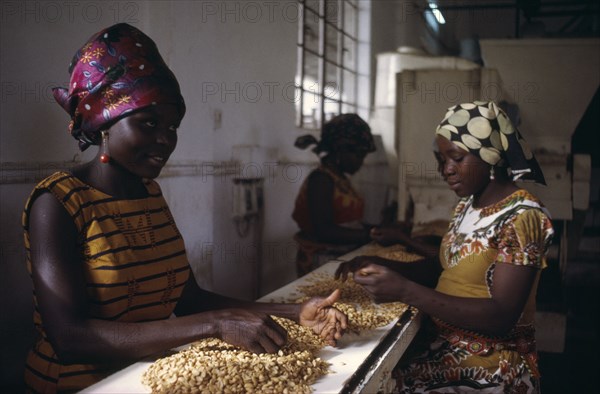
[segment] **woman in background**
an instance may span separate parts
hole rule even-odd
[[[360,169],[367,154],[376,150],[369,125],[357,114],[348,113],[336,116],[323,126],[319,141],[311,135],[300,136],[295,142],[295,146],[302,149],[315,145],[312,151],[320,157],[320,166],[311,172],[303,184],[297,197],[292,216],[301,230],[295,237],[299,247],[297,259],[297,272],[300,277],[318,267],[318,255],[324,253],[331,257],[342,254],[370,241],[369,230],[362,223],[364,212],[364,199],[355,191],[346,175],[352,175]]]
[[[287,333],[269,315],[286,317],[311,328],[333,345],[346,326],[346,316],[331,306],[340,294],[336,292],[326,299],[315,299],[296,305],[244,302],[224,297],[201,289],[191,273],[184,242],[158,184],[154,181],[176,147],[178,128],[186,110],[177,80],[162,59],[154,42],[142,32],[128,24],[117,24],[97,33],[77,52],[70,65],[69,89],[55,88],[55,98],[71,117],[69,129],[83,151],[91,145],[101,145],[96,158],[69,171],[59,171],[38,183],[27,202],[23,217],[27,264],[34,288],[34,321],[39,337],[27,360],[25,379],[29,391],[38,392],[76,391],[92,384],[130,363],[149,355],[208,337],[215,337],[255,353],[275,352],[286,343]]]
[[[494,102],[478,102],[460,104],[450,108],[435,133],[442,174],[449,186],[461,199],[456,207],[447,232],[442,241],[437,268],[430,264],[393,264],[380,258],[360,257],[341,265],[336,275],[344,278],[352,271],[356,282],[364,286],[378,302],[400,301],[416,307],[431,318],[422,331],[427,338],[422,342],[416,341],[414,350],[397,367],[393,375],[397,378],[396,393],[435,393],[462,392],[497,393],[534,393],[540,390],[534,330],[535,298],[540,273],[546,266],[546,253],[553,234],[553,228],[547,211],[536,197],[515,185],[514,180],[519,178],[545,184],[541,169],[519,132],[515,129],[506,115]],[[435,289],[422,284],[433,277]]]

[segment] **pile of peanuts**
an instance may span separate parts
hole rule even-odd
[[[314,273],[310,279],[312,283],[297,288],[304,296],[298,299],[288,301],[301,302],[311,297],[324,297],[330,294],[336,289],[341,289],[341,294],[340,299],[333,305],[346,314],[348,318],[348,330],[358,332],[384,326],[399,318],[408,308],[406,304],[399,302],[395,302],[375,304],[367,291],[361,286],[354,282],[351,276],[344,282],[333,279],[326,274],[318,275]]]
[[[418,254],[412,253],[407,251],[405,246],[396,244],[391,246],[385,247],[378,245],[370,245],[366,246],[364,251],[361,255],[371,256],[375,256],[399,262],[403,262],[408,263],[417,261],[423,259],[424,257]]]
[[[155,361],[143,374],[142,383],[150,387],[153,393],[306,393],[310,393],[312,383],[328,372],[328,364],[316,356],[317,351],[325,346],[324,342],[308,328],[301,326],[290,320],[278,317],[272,317],[288,331],[288,343],[276,354],[255,354],[230,345],[218,339],[210,338],[193,343],[190,347],[175,354]]]
[[[255,354],[241,349],[214,338],[205,339],[194,343],[188,348],[177,353],[157,360],[143,374],[142,383],[149,387],[155,393],[312,393],[311,385],[320,377],[328,373],[328,363],[317,357],[317,352],[327,344],[309,328],[299,325],[288,319],[272,316],[288,333],[288,343],[276,354]],[[328,275],[318,275],[313,273],[311,283],[297,288],[303,295],[288,302],[301,302],[313,296],[327,296],[338,287],[341,291],[341,299],[334,305],[348,316],[349,330],[356,332],[387,325],[402,314],[408,307],[401,303],[374,304],[366,291],[351,279],[341,282],[333,279]]]

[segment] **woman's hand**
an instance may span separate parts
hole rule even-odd
[[[332,306],[340,298],[340,290],[337,289],[326,298],[314,297],[302,304],[299,316],[299,323],[304,326],[309,327],[317,334],[321,336],[330,346],[335,346],[337,340],[341,338],[347,326],[347,318],[345,314]]]
[[[391,267],[386,260],[373,256],[358,256],[350,260],[340,264],[335,274],[335,278],[345,281],[351,272],[355,282],[363,286],[373,297],[376,302],[385,302],[400,301],[402,284],[408,280]],[[403,263],[394,263],[398,265]]]
[[[219,338],[228,343],[258,354],[265,353],[276,353],[287,341],[287,334],[286,330],[274,321],[271,317],[266,314],[242,309],[227,309],[218,312],[215,320],[217,325],[218,333]]]
[[[334,274],[335,279],[341,279],[342,282],[346,281],[350,273],[354,273],[363,267],[372,263],[376,262],[377,258],[373,256],[358,256],[350,260],[342,263],[341,263],[336,270],[335,275]]]
[[[388,270],[397,272],[408,266],[406,263],[390,260],[376,256],[366,256],[358,256],[348,261],[341,263],[338,267],[335,273],[335,279],[340,279],[343,281],[347,280],[349,273],[355,273],[364,267],[373,264],[388,268]]]
[[[373,227],[370,232],[371,239],[380,244],[384,246],[387,246],[398,243],[403,243],[409,236],[410,231],[410,227],[405,223],[401,222],[396,223],[391,225],[385,226]]]
[[[400,301],[403,285],[407,280],[403,276],[383,265],[369,263],[354,272],[354,281],[364,287],[372,296],[376,303]]]

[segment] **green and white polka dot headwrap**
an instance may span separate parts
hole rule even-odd
[[[538,163],[519,131],[515,128],[506,114],[495,102],[473,101],[475,102],[459,104],[449,108],[444,118],[436,129],[436,134],[444,137],[462,149],[476,155],[491,166],[509,167],[514,180],[518,179],[532,181],[545,185],[545,179]]]

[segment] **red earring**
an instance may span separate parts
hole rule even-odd
[[[101,132],[102,138],[101,149],[100,162],[106,164],[110,162],[110,157],[108,147],[108,142],[109,136],[108,131],[103,131]]]

